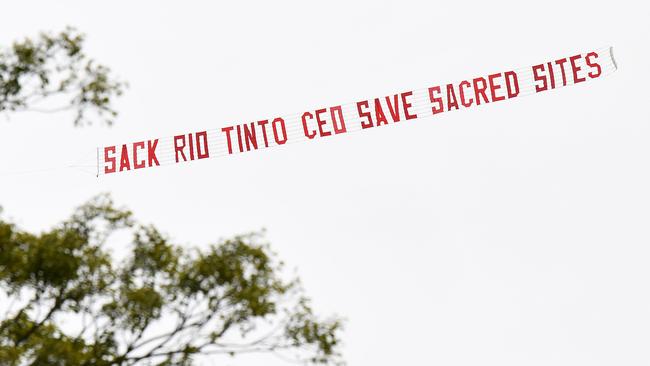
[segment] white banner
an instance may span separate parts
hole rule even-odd
[[[428,118],[440,113],[508,100],[597,79],[613,73],[617,68],[611,47],[550,60],[528,67],[508,70],[470,78],[452,83],[435,85],[422,89],[404,91],[382,97],[366,99],[351,103],[307,110],[293,114],[267,117],[260,120],[162,138],[158,138],[102,147],[97,149],[97,175],[116,173],[242,153],[296,142],[313,140],[391,124],[407,124],[419,119]]]

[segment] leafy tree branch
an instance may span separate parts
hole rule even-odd
[[[30,111],[48,113],[70,110],[75,112],[74,125],[90,124],[94,116],[110,126],[117,114],[113,106],[114,99],[123,93],[126,83],[115,78],[107,67],[97,63],[86,55],[83,48],[85,36],[73,28],[67,28],[58,34],[42,33],[36,38],[14,42],[12,46],[0,48],[0,112]]]
[[[155,227],[136,222],[128,210],[116,208],[109,196],[102,195],[77,209],[69,219],[49,231],[37,234],[22,231],[12,223],[0,220],[0,288],[7,296],[25,304],[15,311],[9,311],[0,322],[0,365],[192,365],[199,355],[234,355],[255,352],[277,353],[297,361],[312,364],[341,364],[339,335],[342,322],[336,318],[322,320],[315,315],[298,279],[284,279],[283,265],[258,233],[237,236],[214,244],[205,249],[188,249],[174,244]],[[117,264],[106,247],[118,231],[130,232],[133,238],[123,245],[129,248],[129,256]],[[65,320],[76,319],[77,329],[67,326]],[[25,294],[32,294],[27,301],[21,300]]]

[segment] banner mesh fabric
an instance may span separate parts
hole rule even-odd
[[[97,149],[97,175],[109,174],[237,154],[292,143],[314,140],[391,124],[407,124],[419,119],[429,118],[441,113],[519,98],[525,96],[602,78],[614,72],[617,68],[612,48],[608,47],[554,59],[527,67],[507,70],[449,83],[432,85],[426,88],[402,91],[394,94],[338,105],[308,110],[292,114],[266,117],[258,120],[172,136],[101,147]]]

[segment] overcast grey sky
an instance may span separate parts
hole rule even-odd
[[[265,227],[273,246],[290,267],[296,267],[319,312],[346,316],[345,351],[349,365],[644,365],[650,363],[650,164],[650,118],[648,112],[650,37],[650,7],[643,1],[372,1],[165,2],[161,1],[13,1],[2,6],[0,41],[6,45],[15,39],[72,25],[86,33],[89,54],[109,66],[132,86],[118,104],[120,115],[114,127],[72,128],[72,115],[16,114],[0,121],[0,173],[94,162],[96,146],[213,128],[447,82],[535,63],[612,44],[620,70],[603,79],[534,96],[356,134],[195,163],[98,178],[91,173],[73,169],[0,177],[0,202],[6,215],[27,229],[42,230],[67,217],[73,208],[98,192],[112,192],[117,202],[131,207],[142,221],[154,223],[183,245],[204,245],[221,237]],[[259,364],[257,357],[223,361],[228,365]]]

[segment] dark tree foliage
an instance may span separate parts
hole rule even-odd
[[[309,364],[340,364],[339,343],[340,321],[335,318],[321,320],[315,316],[297,280],[284,278],[282,265],[257,233],[221,241],[201,250],[178,246],[154,227],[137,223],[129,211],[115,207],[109,196],[102,195],[79,207],[71,218],[45,233],[29,233],[6,221],[0,220],[0,331],[0,365],[193,365],[201,355],[223,354],[230,355],[253,352],[268,352]],[[117,246],[129,255],[119,259],[108,248]]]
[[[117,113],[112,106],[115,97],[121,95],[126,85],[112,76],[108,68],[95,62],[86,55],[83,49],[84,35],[72,28],[68,28],[58,34],[41,33],[37,38],[14,42],[11,47],[0,48],[0,112],[26,111],[53,112],[68,110],[75,111],[75,125],[90,124],[93,115],[110,125]]]

